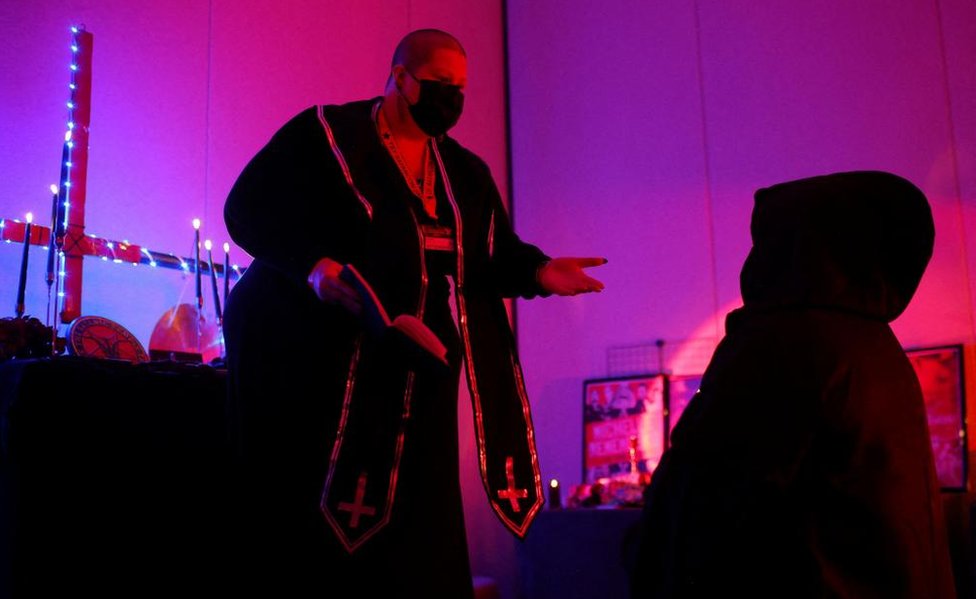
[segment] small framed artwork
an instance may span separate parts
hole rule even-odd
[[[905,351],[919,380],[924,398],[934,458],[940,485],[945,491],[963,491],[967,490],[968,468],[964,382],[963,375],[963,347],[959,345],[913,349]]]
[[[667,378],[659,373],[624,377],[585,380],[583,384],[584,406],[583,483],[593,483],[605,478],[637,481],[654,471],[664,451],[666,442],[666,406]]]
[[[678,375],[670,376],[668,381],[667,408],[668,437],[670,442],[670,435],[685,409],[699,389],[702,379],[702,375]]]

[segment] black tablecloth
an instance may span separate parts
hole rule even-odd
[[[157,363],[139,365],[64,357],[46,360],[13,360],[0,364],[0,597],[107,596],[143,596],[154,594],[196,595],[195,590],[220,586],[223,531],[227,521],[229,465],[224,422],[225,372],[210,367]]]

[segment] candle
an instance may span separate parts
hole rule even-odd
[[[218,323],[222,321],[222,316],[221,305],[218,290],[217,276],[214,265],[212,253],[212,245],[211,240],[205,240],[205,247],[207,251],[211,282],[216,314]]]
[[[556,479],[551,479],[549,486],[548,501],[549,509],[561,509],[561,495],[558,480]]]
[[[69,141],[71,140],[71,133],[69,130],[65,135],[60,166],[58,186],[58,195],[66,197],[67,184],[70,180],[70,172],[71,166]],[[62,214],[59,206],[55,213]]]
[[[194,240],[194,253],[195,287],[198,310],[202,312],[203,304],[202,286],[201,279],[200,242],[200,233],[199,231],[201,223],[200,219],[193,219],[192,224],[195,231]]]
[[[63,246],[63,240],[67,223],[67,214],[69,197],[70,173],[71,166],[70,155],[71,132],[70,130],[65,133],[65,141],[63,149],[59,185],[57,193],[58,197],[58,203],[54,219],[56,223],[56,228],[51,230],[59,251]]]
[[[54,233],[57,227],[57,223],[59,199],[58,185],[51,184],[50,189],[53,195],[52,206],[52,217],[51,234],[49,238],[47,263],[46,274],[46,282],[49,288],[52,286],[55,280],[55,268],[56,246],[54,238]]]
[[[638,448],[638,436],[632,435],[629,439],[629,450],[630,472],[632,477],[636,478],[638,475],[638,462],[637,458]]]
[[[229,243],[223,243],[223,249],[225,253],[223,272],[224,277],[223,298],[225,308],[227,304],[227,298],[229,293],[230,273]]]
[[[18,318],[23,317],[25,310],[25,295],[26,279],[28,267],[29,253],[32,225],[33,214],[29,211],[26,215],[26,221],[22,257],[20,270],[15,313]]]

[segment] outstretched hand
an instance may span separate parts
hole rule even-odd
[[[541,268],[538,274],[538,280],[540,284],[547,292],[562,296],[572,296],[580,293],[599,292],[605,288],[603,283],[589,276],[584,272],[583,268],[599,266],[607,263],[607,258],[560,257],[552,259]]]

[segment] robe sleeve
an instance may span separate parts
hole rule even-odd
[[[497,188],[492,181],[490,185],[490,198],[492,223],[489,242],[491,247],[490,270],[496,288],[503,297],[521,297],[527,299],[539,296],[547,297],[552,294],[545,291],[539,283],[536,276],[538,269],[551,259],[544,252],[534,245],[522,241],[513,229],[507,212],[502,202]]]
[[[316,235],[314,227],[322,223],[318,207],[323,201],[321,180],[316,182],[314,174],[323,170],[315,160],[322,155],[322,134],[315,126],[315,107],[296,116],[283,126],[246,166],[231,189],[224,206],[224,219],[231,239],[248,253],[277,269],[298,283],[305,284],[308,275],[315,263],[326,254],[321,235]]]

